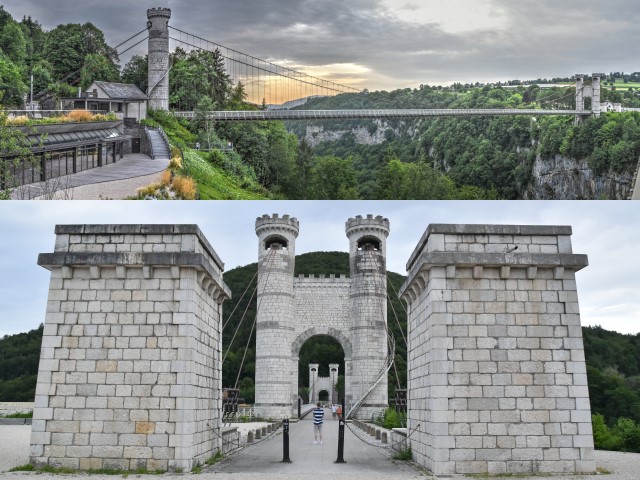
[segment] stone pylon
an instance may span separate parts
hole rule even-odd
[[[169,66],[170,59],[169,52],[169,33],[168,26],[171,15],[171,9],[158,7],[147,10],[147,16],[148,20],[147,25],[149,31],[148,44],[148,107],[151,109],[169,111]]]
[[[408,305],[408,427],[415,430],[410,443],[414,460],[437,475],[550,473],[594,473],[595,467],[590,405],[576,285],[576,272],[588,265],[587,256],[572,253],[570,226],[472,225],[430,225],[407,263],[408,278],[400,293]]]
[[[107,469],[188,470],[206,460],[223,448],[221,427],[222,304],[231,294],[222,279],[224,264],[196,225],[62,225],[56,227],[55,252],[40,255],[37,263],[51,271],[51,276],[37,382],[31,440],[31,462],[35,465],[87,470]]]
[[[282,217],[276,214],[272,216],[266,215],[257,219],[255,226],[259,248],[257,299],[255,405],[256,413],[263,418],[275,418],[291,417],[297,404],[297,368],[291,354],[291,345],[294,339],[294,289],[295,241],[299,232],[299,221],[286,215]]]
[[[351,337],[353,348],[353,354],[346,375],[346,395],[352,404],[367,396],[357,413],[359,418],[369,418],[388,407],[387,377],[385,367],[388,351],[386,322],[387,318],[386,241],[389,234],[389,221],[381,216],[368,215],[367,217],[357,216],[346,221],[346,234],[349,240],[351,283],[349,292],[351,315]],[[371,393],[367,394],[372,386],[381,376],[383,377]]]

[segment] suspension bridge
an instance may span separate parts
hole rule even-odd
[[[215,52],[224,60],[224,68],[233,85],[243,84],[247,102],[263,108],[257,111],[209,111],[207,117],[217,121],[309,120],[352,119],[419,119],[439,117],[500,116],[539,116],[562,115],[581,117],[600,114],[600,74],[593,74],[593,87],[583,85],[583,75],[576,76],[576,104],[582,108],[568,109],[399,109],[290,110],[295,107],[299,108],[312,99],[346,93],[359,93],[366,79],[355,78],[350,86],[310,75],[301,68],[297,69],[281,65],[223,45],[170,25],[171,10],[164,8],[148,9],[148,27],[118,45],[124,49],[119,54],[125,53],[148,39],[149,77],[149,107],[169,110],[170,89],[180,88],[179,80],[171,80],[172,63],[172,52],[180,51],[186,54],[196,51]],[[197,99],[192,99],[191,103],[175,102],[171,105],[174,115],[193,119]],[[584,110],[584,98],[592,98],[592,110]],[[574,96],[574,92],[549,101],[550,103],[559,102],[570,96]]]

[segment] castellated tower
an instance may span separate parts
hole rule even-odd
[[[291,357],[291,345],[294,339],[294,291],[295,241],[299,232],[299,221],[286,215],[281,217],[275,215],[256,218],[256,233],[259,239],[257,306],[255,405],[257,415],[267,418],[280,418],[292,416],[293,408],[297,403],[297,366]]]
[[[148,95],[149,99],[148,106],[151,109],[169,111],[169,34],[168,25],[171,14],[171,9],[158,7],[147,10],[147,16],[148,20],[147,25],[149,31],[148,44]]]
[[[386,290],[386,240],[390,230],[388,219],[378,216],[369,215],[365,218],[359,216],[346,221],[346,234],[349,240],[351,283],[349,295],[351,314],[351,337],[353,348],[353,354],[346,375],[350,380],[346,390],[348,403],[358,402],[381,376],[383,377],[371,393],[366,398],[357,413],[358,418],[366,418],[388,407],[387,378],[385,366],[388,350],[386,329],[387,313]]]

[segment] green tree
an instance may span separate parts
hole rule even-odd
[[[6,24],[0,33],[0,48],[6,57],[17,66],[24,66],[27,54],[27,43],[21,27],[15,22],[11,21]]]
[[[27,87],[23,82],[21,72],[19,68],[9,60],[0,57],[0,105],[6,108],[13,108],[17,109],[22,107],[24,96],[27,91]]]
[[[26,48],[26,64],[29,70],[32,68],[44,59],[44,53],[46,41],[46,34],[39,22],[32,19],[31,16],[25,16],[20,23],[27,41]]]
[[[357,182],[356,172],[352,161],[349,157],[345,159],[333,156],[317,157],[311,170],[311,178],[309,188],[309,198],[319,200],[336,200],[341,199],[348,200],[358,199]]]
[[[148,56],[134,55],[128,63],[123,68],[121,74],[122,82],[130,84],[134,84],[144,92],[147,92],[149,86],[148,83]]]
[[[84,90],[88,88],[93,81],[119,82],[120,78],[119,72],[112,62],[108,60],[105,56],[98,54],[89,54],[85,57],[85,61],[81,71],[80,80],[80,87]]]
[[[61,80],[70,74],[75,79],[80,79],[80,72],[85,64],[85,58],[89,55],[101,55],[118,70],[117,64],[119,60],[115,49],[107,45],[102,31],[90,23],[83,24],[72,24],[59,25],[48,33],[45,48],[45,54],[48,61],[52,64],[54,79]]]

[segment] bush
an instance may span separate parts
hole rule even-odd
[[[196,200],[196,187],[194,179],[187,177],[174,177],[171,186],[176,195],[179,199],[186,200]]]
[[[73,110],[67,114],[68,122],[89,122],[93,120],[93,115],[89,112],[85,110]]]
[[[395,409],[391,408],[387,408],[381,416],[374,418],[374,423],[387,429],[397,428],[401,428],[406,427],[406,413],[398,413]]]
[[[638,424],[631,419],[620,417],[611,429],[606,424],[603,415],[595,413],[592,417],[593,432],[595,448],[605,450],[631,452],[640,452],[640,424]]]

